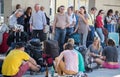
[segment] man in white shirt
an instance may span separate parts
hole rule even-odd
[[[45,40],[44,29],[45,31],[46,22],[46,18],[44,12],[43,13],[40,9],[40,5],[39,4],[35,4],[35,8],[34,6],[35,11],[32,15],[29,22],[30,22],[30,27],[33,31],[33,38],[40,38],[41,41],[44,41]]]
[[[66,15],[67,15],[69,19],[69,23],[70,23],[68,28],[67,26],[67,33],[65,34],[69,35],[73,33],[74,31],[74,27],[76,23],[76,18],[74,12],[73,13],[74,10],[72,6],[68,7],[68,9]]]

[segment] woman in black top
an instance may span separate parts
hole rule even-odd
[[[29,22],[32,12],[32,8],[30,7],[28,7],[25,13],[25,21],[24,19],[25,24],[24,27],[24,31],[27,32],[28,35],[30,35],[30,26]]]
[[[111,69],[115,69],[120,68],[120,64],[118,62],[118,51],[116,47],[115,48],[115,43],[112,39],[108,39],[108,44],[107,42],[108,45],[105,49],[104,47],[103,54],[102,52],[103,57],[100,57],[104,60],[97,59],[97,62],[103,66],[103,67]]]

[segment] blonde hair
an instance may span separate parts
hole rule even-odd
[[[94,39],[93,43],[96,41],[98,41],[97,47],[98,51],[101,47],[100,40],[98,37],[94,37]]]
[[[69,38],[67,42],[72,44],[73,46],[75,42],[73,38]]]

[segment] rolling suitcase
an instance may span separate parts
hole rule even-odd
[[[2,45],[1,43],[0,48],[0,53],[6,53],[9,47],[7,44],[7,40],[9,36],[9,34],[5,32],[3,35]]]
[[[44,41],[44,52],[49,55],[52,56],[53,59],[55,59],[55,57],[59,56],[59,49],[58,42],[55,40],[48,40]]]
[[[119,46],[119,33],[112,32],[108,34],[108,38],[114,40],[116,46]]]

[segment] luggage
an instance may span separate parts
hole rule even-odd
[[[108,38],[114,40],[116,46],[119,46],[119,33],[112,32],[108,34]]]
[[[7,39],[8,41],[9,34],[5,32],[3,35],[3,39],[1,44],[0,47],[0,53],[4,53],[7,52],[7,51],[9,47],[7,44]]]
[[[79,45],[80,41],[81,43],[80,38],[81,38],[79,33],[74,33],[70,35],[69,38],[73,38],[75,42],[76,45]]]
[[[58,42],[55,40],[47,40],[45,41],[44,42],[44,52],[49,55],[52,56],[52,57],[54,60],[56,56],[57,57],[59,54],[59,49]]]
[[[27,42],[28,41],[28,37],[27,33],[23,32],[11,32],[8,38],[7,43],[10,47],[12,43],[21,42]]]
[[[51,56],[48,55],[43,53],[41,46],[42,46],[41,43],[39,39],[30,39],[32,40],[28,41],[28,44],[27,44],[25,49],[28,54],[33,58],[36,60],[37,64],[42,66],[43,67],[47,66],[46,65],[46,62],[48,66],[52,66],[53,64],[53,58],[52,60]]]

